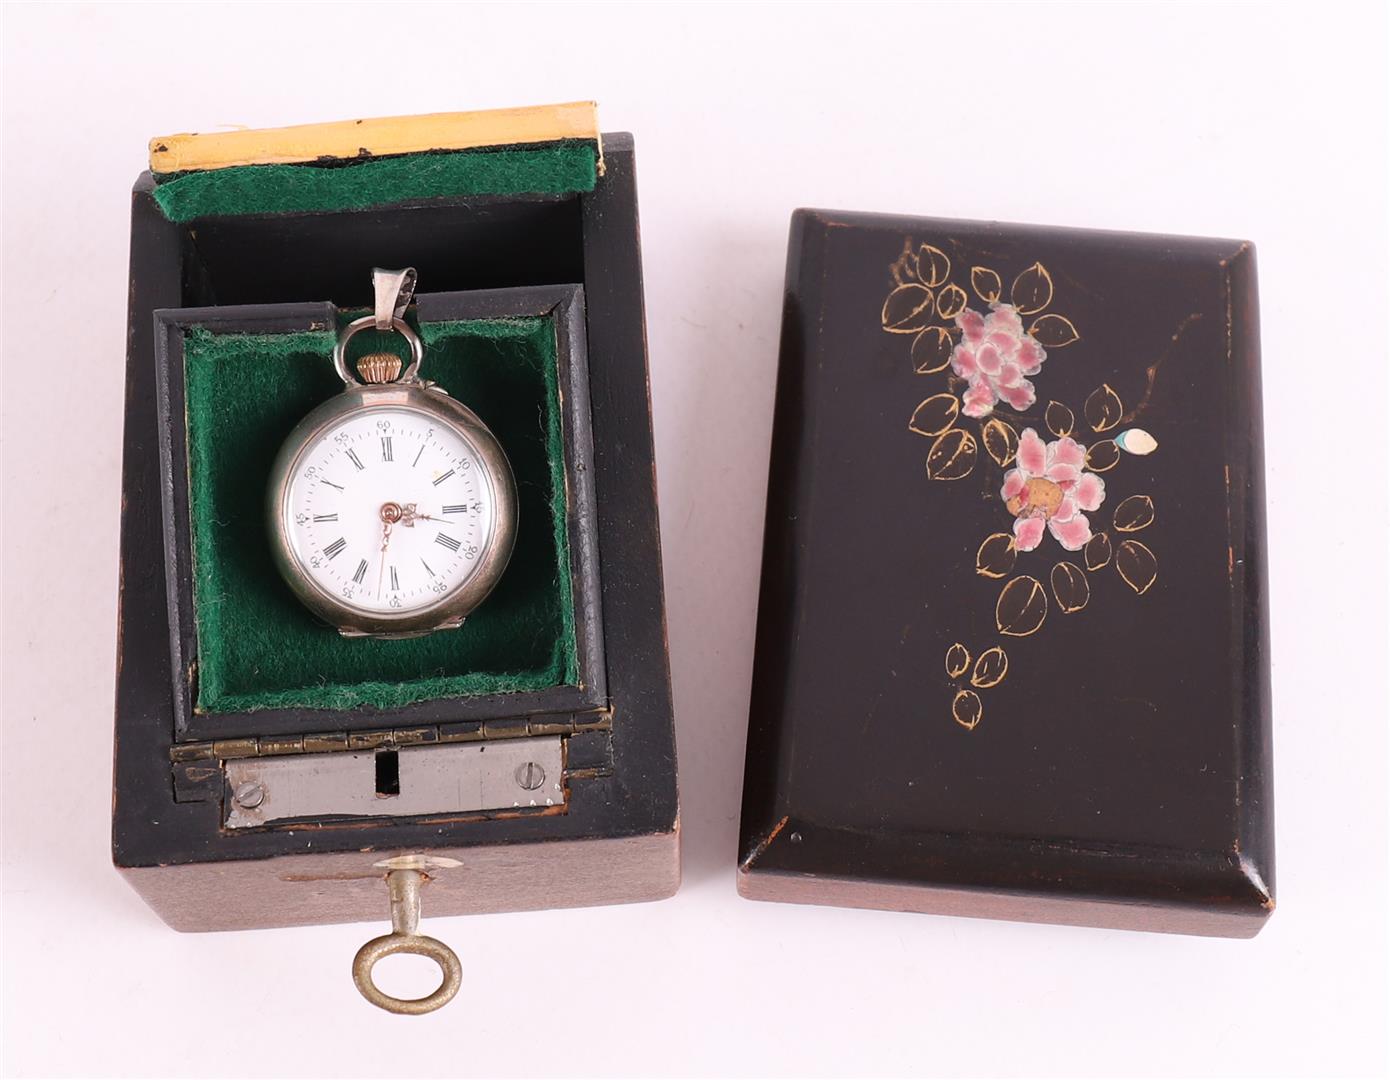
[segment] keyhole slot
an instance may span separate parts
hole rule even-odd
[[[400,790],[399,756],[396,750],[382,750],[375,753],[375,794],[380,798],[399,796]]]

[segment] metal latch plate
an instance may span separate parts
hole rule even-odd
[[[430,815],[524,807],[554,806],[564,803],[562,740],[559,735],[488,742],[409,747],[393,750],[307,754],[229,760],[226,764],[227,790],[225,825],[229,828],[253,827],[280,820],[343,816],[372,817]]]

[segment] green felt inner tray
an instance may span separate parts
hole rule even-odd
[[[498,587],[459,629],[407,640],[345,639],[317,620],[292,596],[273,566],[264,517],[265,486],[273,458],[288,432],[310,409],[342,388],[331,363],[333,333],[229,334],[191,328],[184,343],[188,456],[198,662],[197,709],[202,712],[245,712],[267,708],[391,708],[429,699],[537,690],[578,683],[576,637],[566,518],[563,443],[554,322],[548,317],[425,323],[419,329],[428,351],[421,371],[475,411],[494,432],[509,456],[518,486],[519,528],[512,560]]]

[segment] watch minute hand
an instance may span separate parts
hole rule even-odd
[[[389,521],[383,521],[383,533],[380,551],[381,556],[378,577],[377,599],[380,599],[384,570],[386,564],[385,555],[388,549],[392,523]]]

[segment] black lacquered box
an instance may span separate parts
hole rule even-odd
[[[675,763],[646,365],[633,146],[628,135],[535,138],[531,116],[513,144],[450,153],[432,150],[215,170],[186,158],[175,173],[142,176],[133,194],[113,837],[115,864],[164,919],[178,929],[207,930],[385,918],[384,866],[397,856],[428,857],[427,915],[542,908],[664,898],[680,881]],[[306,410],[333,391],[332,340],[345,319],[371,307],[371,267],[414,266],[423,290],[407,316],[425,341],[425,373],[475,408],[503,442],[517,477],[520,513],[516,547],[503,581],[463,628],[409,641],[347,642],[309,616],[277,578],[266,547],[262,482],[278,445]],[[179,148],[155,145],[162,162]]]
[[[1254,935],[1275,906],[1259,356],[1254,251],[1248,243],[800,210],[792,220],[738,875],[747,897],[1232,936]]]

